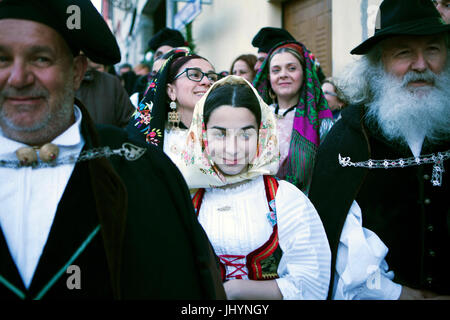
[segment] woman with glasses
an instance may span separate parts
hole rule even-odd
[[[156,76],[150,84],[145,95],[128,125],[127,130],[130,135],[140,140],[159,147],[167,154],[177,166],[181,161],[180,153],[185,145],[187,130],[190,126],[195,105],[219,77],[211,63],[203,57],[193,54],[180,49],[172,54],[164,63]]]
[[[289,181],[306,194],[308,193],[317,150],[320,143],[333,124],[332,115],[322,91],[319,79],[320,67],[314,57],[304,45],[295,41],[285,41],[272,48],[257,74],[253,84],[266,103],[270,105],[276,116],[279,134],[280,152],[280,167],[276,177]]]

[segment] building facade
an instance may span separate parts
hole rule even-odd
[[[188,11],[182,18],[195,16],[189,30],[196,52],[211,61],[218,71],[229,70],[232,62],[238,55],[246,53],[256,54],[256,49],[252,47],[251,41],[260,28],[267,26],[286,28],[298,41],[303,43],[315,54],[327,76],[337,75],[354,57],[349,54],[350,50],[373,34],[378,7],[382,0],[208,0],[103,0],[104,4],[102,10],[117,38],[122,51],[122,62],[136,64],[151,57],[151,55],[146,55],[147,43],[151,36],[164,26],[171,28],[180,25],[180,16]],[[197,7],[189,12],[184,6],[192,6],[194,1],[198,2]],[[180,30],[186,35],[186,28],[181,24]]]

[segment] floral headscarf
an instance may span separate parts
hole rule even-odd
[[[248,81],[241,77],[230,75],[216,82],[200,100],[196,105],[194,110],[192,123],[187,136],[186,150],[182,154],[186,167],[180,168],[190,189],[197,188],[218,187],[236,183],[254,178],[261,175],[274,175],[278,171],[279,161],[279,150],[275,117],[269,107],[261,98],[258,93]],[[258,143],[256,156],[249,164],[248,170],[240,174],[232,176],[228,176],[221,173],[214,163],[209,153],[206,129],[203,112],[205,102],[209,94],[220,86],[229,85],[244,84],[250,87],[258,99],[261,109],[261,121],[258,133]]]
[[[281,178],[294,184],[301,190],[306,193],[308,192],[316,155],[321,139],[320,131],[323,120],[330,124],[327,125],[328,131],[332,124],[332,114],[322,91],[318,75],[319,66],[315,58],[303,44],[295,41],[285,41],[272,48],[257,74],[253,83],[261,96],[268,105],[274,103],[269,94],[271,88],[269,76],[269,62],[270,58],[275,51],[281,48],[290,48],[298,52],[303,56],[305,61],[304,72],[304,79],[298,103],[295,108],[295,115],[291,140],[287,159],[281,166],[279,173],[281,173]]]

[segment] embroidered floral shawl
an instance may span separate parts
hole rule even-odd
[[[145,92],[145,96],[139,104],[133,116],[134,125],[145,137],[145,141],[150,144],[156,145],[162,149],[164,141],[164,131],[167,120],[167,114],[170,110],[168,106],[167,87],[168,77],[171,65],[177,58],[190,55],[192,54],[184,48],[176,48],[171,50],[170,55],[160,69],[157,75],[152,79]]]
[[[186,149],[181,153],[187,166],[181,169],[190,189],[197,188],[218,187],[251,179],[261,175],[274,175],[278,171],[279,161],[279,150],[276,125],[276,121],[273,113],[268,106],[261,98],[258,93],[248,81],[241,77],[230,75],[216,82],[200,100],[196,105],[194,110],[192,123],[188,133],[186,147]],[[245,84],[249,86],[257,97],[260,103],[261,109],[261,122],[258,134],[258,138],[257,153],[254,159],[250,162],[248,170],[240,174],[232,176],[227,176],[220,172],[209,155],[206,128],[203,117],[204,104],[208,95],[219,86],[227,85],[229,84]]]

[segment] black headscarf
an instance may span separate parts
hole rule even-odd
[[[139,140],[158,146],[162,149],[164,140],[164,130],[168,118],[169,106],[169,98],[167,94],[167,85],[173,82],[175,77],[178,73],[180,68],[189,61],[195,59],[206,59],[202,57],[185,51],[180,50],[173,53],[166,61],[148,87],[144,97],[140,103],[135,113],[129,123],[126,129],[128,133]],[[179,127],[183,128],[182,122]]]

